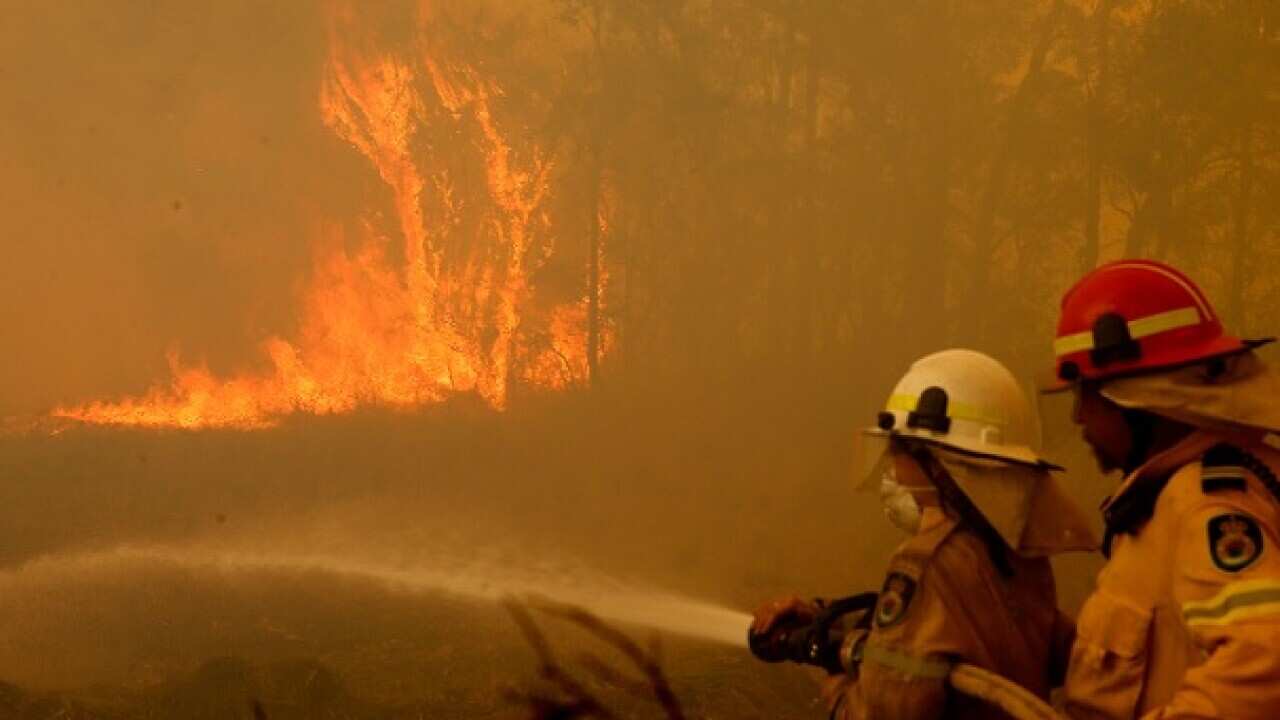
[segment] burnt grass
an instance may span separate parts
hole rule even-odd
[[[712,386],[638,393],[620,389],[517,398],[500,414],[467,397],[414,413],[372,410],[341,417],[292,419],[268,431],[146,431],[72,426],[55,436],[41,433],[0,437],[0,623],[0,718],[447,718],[530,717],[530,709],[511,701],[512,691],[539,687],[537,659],[502,607],[440,595],[406,593],[362,579],[307,572],[206,573],[177,566],[63,569],[40,576],[29,564],[129,545],[208,543],[350,547],[366,556],[402,559],[493,547],[517,547],[525,557],[565,557],[615,576],[749,611],[760,600],[788,592],[832,596],[874,587],[894,539],[871,499],[854,496],[848,477],[848,423],[824,418],[825,397],[738,397]],[[820,717],[815,679],[802,669],[760,664],[744,650],[663,635],[661,663],[689,718]],[[662,717],[653,702],[613,688],[580,665],[584,652],[621,663],[589,635],[551,622],[544,629],[566,667],[605,699],[617,717]],[[653,631],[623,627],[645,644]],[[763,401],[774,409],[763,415],[753,410]]]
[[[38,691],[0,682],[0,717],[38,720],[57,718],[111,719],[188,718],[195,720],[262,717],[287,719],[500,718],[532,717],[528,707],[510,698],[513,693],[540,688],[536,658],[501,611],[424,598],[384,597],[380,605],[362,592],[339,592],[351,603],[342,609],[344,619],[322,618],[304,596],[281,594],[290,615],[277,627],[244,633],[232,643],[243,655],[209,657],[188,668],[194,657],[181,653],[170,657],[163,681],[147,686],[103,684],[66,691]],[[817,717],[821,712],[811,704],[816,685],[800,669],[761,665],[743,651],[666,638],[661,648],[662,666],[688,718]],[[584,670],[577,660],[586,652],[604,658],[628,676],[640,676],[611,650],[571,629],[543,625],[566,669],[585,684],[619,718],[664,717],[656,703],[621,691]],[[305,641],[278,637],[282,629],[313,632]],[[246,598],[252,616],[271,611],[259,599]],[[648,637],[644,630],[629,629],[639,640]]]

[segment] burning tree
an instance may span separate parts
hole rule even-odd
[[[495,409],[505,408],[514,382],[558,390],[587,380],[611,335],[599,323],[601,273],[598,255],[588,264],[593,296],[551,306],[539,302],[529,277],[554,251],[555,239],[545,210],[552,160],[533,142],[519,149],[498,121],[495,104],[505,91],[439,42],[431,3],[419,4],[409,42],[391,42],[371,30],[366,7],[338,0],[328,8],[329,47],[318,106],[326,126],[368,160],[387,189],[392,211],[388,220],[374,210],[361,219],[356,239],[335,228],[322,238],[303,305],[298,338],[273,337],[262,343],[269,370],[224,379],[171,355],[171,379],[140,397],[56,409],[55,416],[93,423],[157,427],[253,429],[271,426],[288,414],[342,414],[365,404],[404,408],[439,402],[452,394],[474,392]],[[598,246],[600,228],[591,235]]]

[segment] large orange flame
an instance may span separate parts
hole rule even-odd
[[[170,357],[172,378],[139,397],[54,410],[54,416],[91,423],[156,427],[253,429],[274,426],[285,415],[345,413],[361,405],[408,407],[441,401],[455,392],[475,392],[494,408],[505,408],[511,380],[556,389],[581,381],[586,375],[586,299],[539,313],[524,312],[531,306],[530,265],[547,253],[532,253],[534,232],[547,221],[539,209],[547,194],[550,160],[535,148],[518,156],[499,128],[490,105],[502,90],[463,64],[427,52],[428,11],[424,6],[415,51],[398,53],[378,49],[360,27],[353,3],[332,6],[328,53],[319,104],[325,124],[369,160],[390,192],[397,223],[388,233],[370,215],[354,252],[346,251],[341,230],[331,230],[320,241],[296,339],[271,338],[262,344],[271,369],[261,374],[219,379],[205,368]],[[458,137],[470,137],[484,163],[483,202],[463,202],[450,174],[422,138],[425,130],[441,123],[456,125]],[[388,257],[389,241],[397,235],[404,242],[399,265]],[[464,219],[477,205],[486,208],[480,222]],[[602,351],[613,341],[608,327],[602,331]]]

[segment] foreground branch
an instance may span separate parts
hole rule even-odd
[[[546,637],[533,619],[530,609],[577,626],[623,654],[641,673],[643,679],[635,679],[591,654],[580,655],[578,662],[596,679],[639,699],[651,701],[661,707],[667,720],[685,720],[685,715],[661,667],[659,646],[656,642],[647,650],[623,633],[582,608],[542,599],[529,599],[523,604],[509,599],[503,603],[538,658],[540,678],[549,686],[549,690],[506,691],[507,699],[528,709],[533,720],[567,720],[577,718],[615,718],[614,713],[583,683],[575,678],[557,660]]]

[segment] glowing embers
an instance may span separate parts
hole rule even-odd
[[[427,54],[424,48],[435,48],[422,31],[409,49],[384,50],[360,24],[353,3],[331,7],[328,52],[318,106],[325,124],[369,160],[390,192],[393,220],[369,211],[352,252],[338,230],[320,239],[317,260],[304,297],[299,335],[293,339],[271,338],[262,344],[270,369],[227,379],[170,357],[171,378],[139,397],[54,410],[54,416],[90,423],[152,427],[257,429],[272,426],[291,413],[327,414],[348,412],[362,405],[409,407],[441,401],[455,392],[475,392],[496,410],[506,406],[512,378],[541,388],[562,389],[587,378],[587,299],[534,312],[529,271],[552,254],[545,213],[539,211],[548,192],[549,161],[537,147],[515,150],[500,129],[489,104],[502,90],[460,62]],[[455,183],[455,174],[469,181],[477,164],[484,168],[481,182]],[[600,353],[612,343],[611,330],[601,329]],[[404,245],[394,262],[386,250],[397,240]]]

